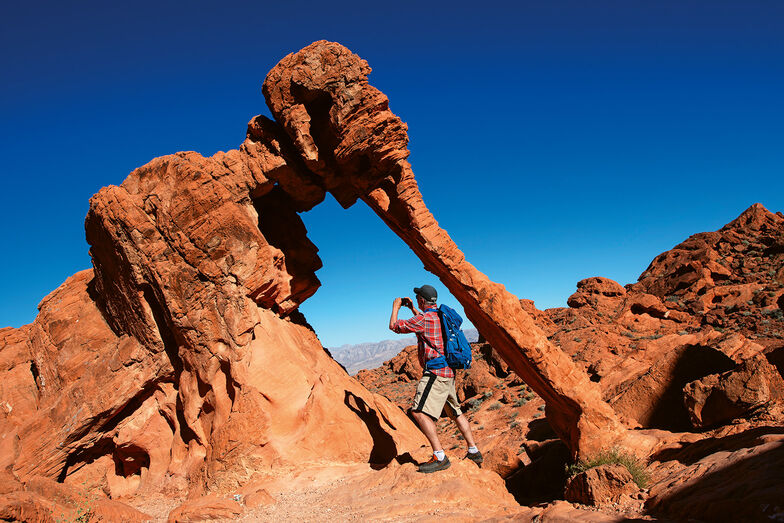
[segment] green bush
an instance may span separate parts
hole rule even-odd
[[[632,454],[624,452],[616,448],[602,450],[596,455],[585,460],[580,461],[567,467],[567,471],[570,477],[602,465],[613,464],[620,464],[627,468],[636,484],[641,488],[645,488],[650,481],[650,477],[643,462],[638,458]]]
[[[484,399],[485,398],[472,398],[467,402],[468,408],[469,406],[469,411],[474,412],[479,409],[480,406]]]
[[[497,401],[490,405],[489,410],[497,410],[501,408],[502,407],[501,403]]]

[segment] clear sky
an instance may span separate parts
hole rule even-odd
[[[562,306],[581,278],[600,275],[625,283],[635,281],[654,256],[697,232],[718,229],[756,201],[775,212],[784,209],[784,1],[525,1],[512,2],[131,2],[3,2],[0,11],[0,141],[2,188],[0,192],[0,326],[18,326],[33,321],[37,303],[69,275],[91,266],[83,226],[90,196],[106,185],[121,183],[129,172],[157,156],[190,149],[208,155],[239,146],[251,116],[268,113],[260,89],[265,75],[280,58],[322,38],[341,42],[371,63],[371,82],[389,96],[391,108],[409,125],[411,160],[428,207],[478,269],[520,297],[532,298],[540,308]],[[302,216],[325,264],[318,274],[324,286],[301,308],[327,347],[395,337],[386,328],[392,299],[425,282],[440,288],[446,303],[457,305],[407,247],[360,203],[345,211],[330,198]]]

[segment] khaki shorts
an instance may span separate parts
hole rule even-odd
[[[437,420],[441,415],[444,409],[449,417],[454,418],[463,414],[458,403],[455,388],[455,379],[437,376],[426,371],[418,383],[415,397],[413,402],[412,411],[417,412],[422,412]]]

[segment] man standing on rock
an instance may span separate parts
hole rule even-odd
[[[430,461],[419,466],[419,472],[430,473],[450,468],[450,462],[444,452],[438,437],[435,423],[439,418],[443,409],[453,419],[468,445],[468,451],[465,457],[480,465],[484,459],[477,448],[467,419],[462,413],[458,403],[455,388],[455,371],[447,366],[440,368],[428,369],[426,365],[428,361],[444,355],[444,347],[441,322],[437,310],[437,291],[430,284],[413,289],[416,296],[417,305],[423,312],[414,307],[410,298],[395,298],[388,328],[397,333],[415,333],[417,337],[419,363],[425,371],[418,384],[411,411],[414,418],[432,446],[433,456]],[[398,311],[403,304],[411,310],[414,315],[410,320],[398,320]]]

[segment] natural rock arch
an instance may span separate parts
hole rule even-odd
[[[257,324],[246,297],[268,310],[297,318],[296,307],[317,289],[319,282],[313,273],[321,264],[297,213],[313,208],[330,192],[344,208],[361,199],[416,253],[428,271],[434,273],[460,302],[472,322],[512,368],[546,401],[548,421],[576,458],[618,441],[625,431],[612,409],[602,400],[598,387],[559,349],[550,343],[512,294],[474,268],[426,208],[408,161],[406,125],[389,110],[387,97],[368,83],[369,64],[338,43],[320,41],[284,58],[269,72],[262,89],[275,121],[259,116],[250,121],[246,140],[239,149],[204,158],[195,153],[182,153],[158,159],[133,172],[120,188],[106,188],[93,199],[86,223],[100,294],[105,298],[108,310],[117,330],[156,345],[161,338],[150,325],[147,307],[136,298],[136,290],[142,283],[153,286],[158,301],[167,308],[170,327],[179,337],[184,366],[181,391],[186,421],[203,445],[208,438],[197,418],[206,398],[197,393],[219,373],[230,371]],[[177,292],[176,285],[162,279],[170,265],[176,267],[171,279],[197,279],[204,285],[195,295],[209,296],[218,306]],[[224,408],[216,408],[214,418],[218,426],[227,420],[228,398],[222,389],[206,397]],[[177,189],[178,179],[205,179],[198,192],[189,186]],[[106,252],[106,246],[126,245],[126,253]],[[132,269],[116,275],[116,267],[130,264]],[[199,310],[200,324],[193,325],[193,310]],[[168,202],[160,199],[157,194],[169,191]],[[206,357],[224,362],[219,366],[205,361]],[[137,317],[128,322],[128,311],[137,311]],[[154,270],[156,256],[166,261]]]
[[[513,369],[547,402],[547,418],[574,455],[590,453],[618,438],[624,430],[610,407],[602,401],[599,390],[572,362],[569,357],[552,344],[521,307],[517,298],[473,267],[428,210],[419,191],[410,164],[404,159],[408,157],[406,126],[389,110],[387,97],[367,83],[368,64],[339,44],[321,41],[283,59],[267,76],[262,90],[273,115],[286,131],[307,170],[302,177],[308,180],[316,179],[346,208],[360,198],[416,253],[427,270],[438,276],[463,306],[468,317]]]

